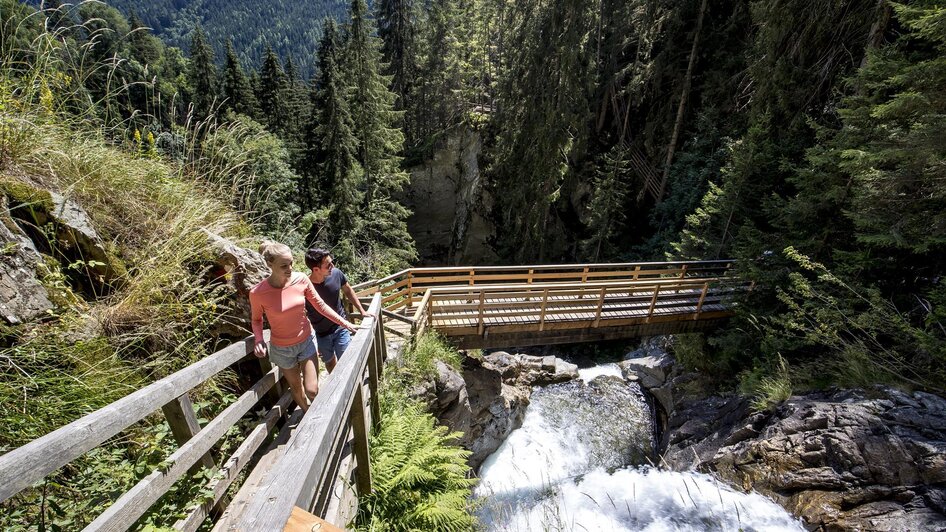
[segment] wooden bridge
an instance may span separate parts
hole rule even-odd
[[[697,330],[715,325],[731,313],[727,299],[746,286],[731,277],[732,261],[460,268],[417,268],[356,286],[359,295],[371,300],[368,309],[379,318],[366,318],[334,372],[320,385],[320,392],[304,416],[294,406],[279,369],[254,357],[252,336],[0,457],[0,502],[25,495],[20,492],[40,484],[50,474],[151,416],[163,414],[179,446],[161,465],[121,495],[84,530],[124,530],[135,525],[144,514],[190,472],[206,468],[215,472],[203,487],[203,496],[173,528],[193,532],[211,517],[215,530],[312,530],[315,523],[327,532],[349,524],[357,512],[357,495],[370,492],[372,484],[368,440],[369,430],[379,422],[378,387],[387,350],[386,331],[407,339],[428,329],[437,329],[463,347],[491,347],[585,341]],[[260,376],[252,386],[202,427],[189,397],[192,391],[227,368]],[[215,447],[239,421],[250,422],[239,446],[228,456],[214,456]],[[235,483],[247,469],[246,479],[237,487]]]
[[[490,348],[584,342],[699,331],[714,327],[733,313],[726,302],[737,292],[749,288],[732,276],[732,260],[679,262],[455,268],[414,268],[377,280],[353,286],[360,297],[381,294],[386,326],[391,333],[407,339],[427,329],[436,329],[460,348]]]

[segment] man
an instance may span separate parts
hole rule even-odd
[[[305,260],[306,265],[311,271],[309,278],[319,295],[329,307],[345,320],[346,316],[340,295],[343,288],[347,298],[363,316],[375,316],[366,312],[343,272],[334,266],[333,258],[325,249],[313,248],[306,253]],[[328,371],[332,372],[338,361],[350,343],[351,337],[348,330],[340,327],[317,312],[307,303],[307,315],[315,331],[319,353]]]

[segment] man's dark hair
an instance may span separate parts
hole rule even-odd
[[[311,248],[306,252],[305,259],[305,263],[308,268],[311,269],[320,267],[325,257],[330,255],[330,252],[321,248]]]

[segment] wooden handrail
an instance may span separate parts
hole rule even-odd
[[[295,506],[308,510],[325,482],[331,453],[341,431],[346,433],[352,408],[365,408],[355,402],[362,392],[365,369],[370,367],[368,358],[374,352],[373,343],[380,334],[375,319],[370,317],[365,320],[330,377],[325,383],[293,434],[282,457],[264,478],[260,489],[248,503],[239,520],[232,528],[238,530],[283,530]],[[368,311],[380,316],[380,294],[375,294]],[[367,444],[367,434],[356,434],[355,439],[364,438],[363,444]],[[377,401],[377,394],[373,393],[369,401]],[[358,465],[367,468],[368,464]]]
[[[251,336],[204,359],[52,432],[0,456],[0,501],[5,500],[41,480],[50,473],[84,454],[183,394],[252,353],[255,342]]]

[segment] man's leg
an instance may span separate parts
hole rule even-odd
[[[317,336],[317,340],[319,355],[325,365],[328,372],[332,372],[337,362],[334,352],[334,333],[322,336]]]
[[[351,343],[351,337],[350,332],[346,329],[339,327],[335,334],[334,347],[334,352],[337,359],[340,359]]]

